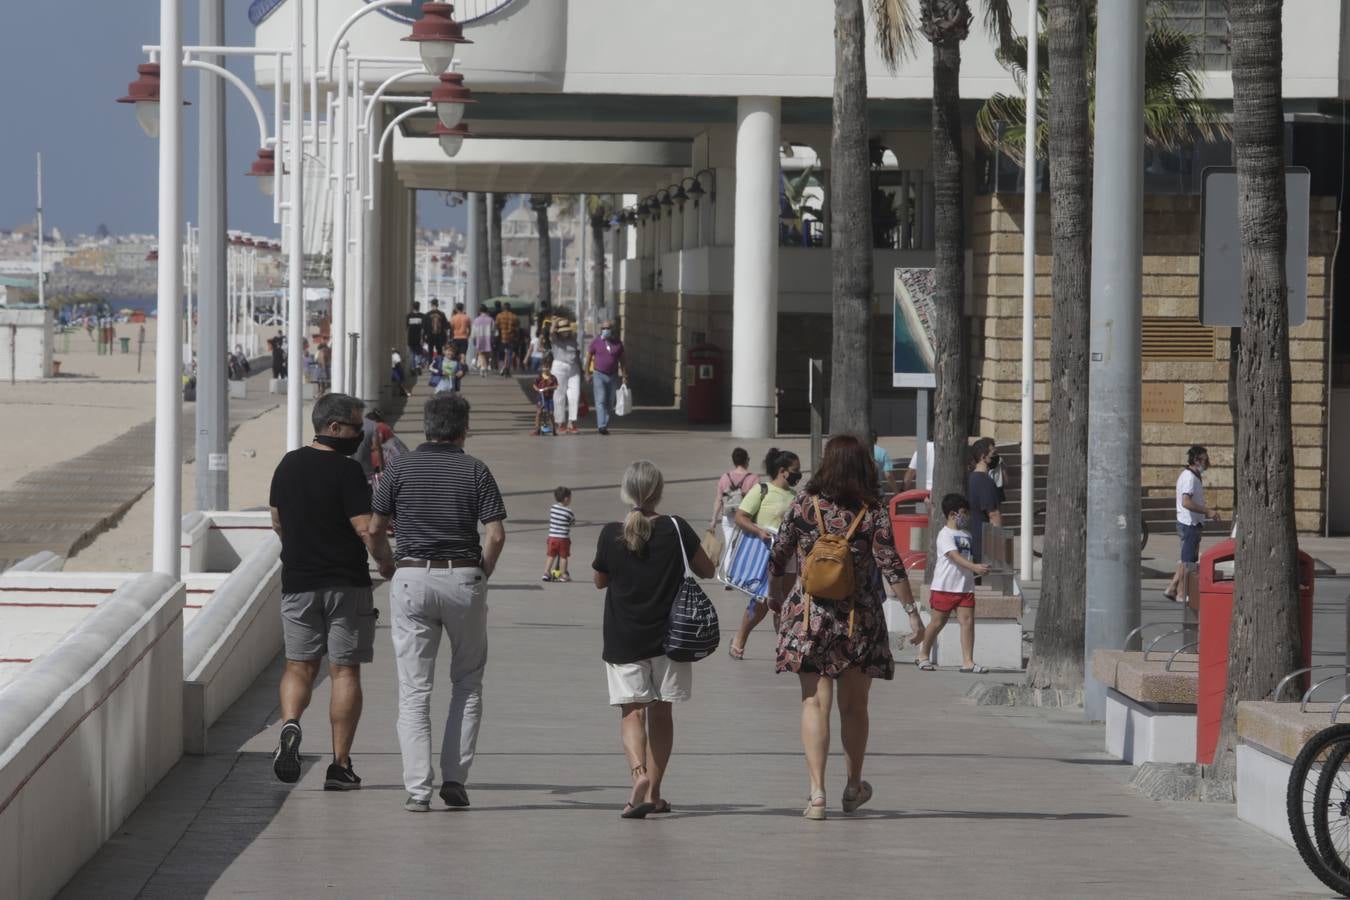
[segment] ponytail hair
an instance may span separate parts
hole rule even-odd
[[[624,472],[621,495],[623,499],[631,508],[623,523],[623,541],[628,550],[636,555],[644,551],[652,533],[652,522],[645,513],[652,512],[661,499],[663,488],[663,476],[655,464],[647,460],[639,460],[630,464]]]
[[[799,457],[794,452],[772,448],[767,452],[764,462],[764,472],[770,480],[774,479],[782,469],[788,469],[795,463],[799,462]]]

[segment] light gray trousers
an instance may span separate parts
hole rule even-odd
[[[391,584],[391,630],[399,680],[399,710],[397,725],[406,790],[415,799],[430,800],[436,778],[432,765],[430,705],[437,655],[443,630],[450,640],[452,693],[442,742],[440,762],[443,780],[465,784],[475,752],[482,711],[482,678],[487,659],[487,580],[480,568],[432,569],[399,568]]]

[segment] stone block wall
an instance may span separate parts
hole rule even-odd
[[[651,291],[622,293],[620,297],[620,329],[629,363],[635,402],[645,406],[684,406],[685,357],[699,337],[722,350],[727,368],[723,375],[723,410],[729,421],[730,409],[730,373],[732,338],[731,296],[723,294],[708,295]]]
[[[1212,490],[1207,499],[1228,517],[1233,510],[1232,427],[1228,406],[1229,328],[1204,329],[1198,324],[1199,256],[1201,201],[1199,197],[1149,196],[1145,198],[1143,281],[1143,315],[1147,318],[1176,319],[1176,327],[1204,340],[1203,330],[1213,332],[1213,356],[1203,359],[1166,359],[1166,351],[1143,361],[1143,386],[1183,384],[1183,422],[1144,422],[1142,429],[1142,484],[1150,495],[1170,496],[1190,443],[1207,445],[1214,465],[1206,480]],[[1022,202],[1019,194],[976,197],[971,224],[974,265],[973,367],[978,379],[978,416],[980,433],[1014,443],[1020,436],[1022,248]],[[1308,317],[1306,323],[1291,330],[1292,400],[1297,522],[1301,532],[1321,529],[1324,515],[1327,348],[1331,266],[1336,234],[1334,199],[1315,197],[1312,202],[1308,272]],[[1048,197],[1038,205],[1035,349],[1037,392],[1035,408],[1037,449],[1047,448],[1051,272]]]

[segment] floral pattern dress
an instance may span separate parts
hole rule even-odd
[[[776,672],[816,673],[835,678],[851,667],[860,667],[868,676],[890,680],[895,670],[882,606],[884,595],[878,574],[892,585],[907,580],[903,564],[896,550],[890,521],[882,506],[869,506],[850,542],[856,589],[851,601],[853,626],[850,634],[850,603],[821,600],[810,601],[810,623],[803,622],[808,607],[799,580],[786,600],[779,619],[779,640],[776,659]],[[798,572],[820,533],[815,508],[817,501],[828,532],[841,535],[851,526],[856,513],[826,498],[800,493],[785,516],[771,551],[770,572],[781,576],[795,557]]]

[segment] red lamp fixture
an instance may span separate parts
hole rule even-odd
[[[273,195],[275,188],[275,154],[273,149],[267,148],[262,148],[257,151],[257,157],[246,175],[259,178],[258,185],[263,194],[269,196]]]
[[[439,121],[445,128],[454,128],[463,120],[468,104],[478,102],[470,97],[471,93],[464,85],[464,76],[457,72],[447,72],[440,75],[439,84],[432,92],[429,99],[435,104]]]
[[[160,65],[156,63],[144,63],[137,66],[138,78],[129,84],[127,94],[116,102],[134,104],[138,122],[148,137],[158,138],[160,127],[159,105],[160,101]],[[187,101],[183,101],[184,106],[190,105]]]
[[[454,6],[450,3],[428,2],[422,5],[422,15],[413,25],[411,34],[402,40],[418,42],[421,59],[426,72],[433,77],[439,77],[448,69],[454,57],[456,44],[473,43],[464,37],[462,26],[453,19]]]

